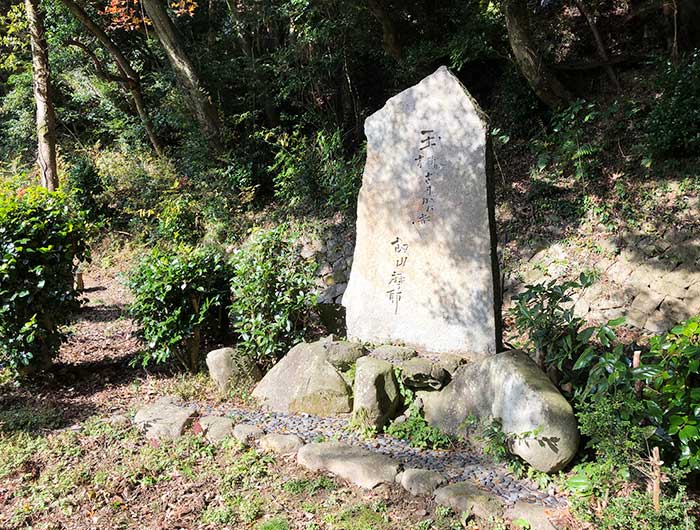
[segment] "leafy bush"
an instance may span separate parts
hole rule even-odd
[[[562,370],[566,361],[576,357],[587,347],[592,332],[579,333],[586,321],[574,315],[572,294],[576,291],[591,286],[593,279],[591,275],[582,273],[578,280],[559,283],[556,279],[549,282],[526,286],[524,292],[514,298],[514,306],[511,311],[517,330],[528,337],[528,346],[533,349],[539,365],[544,368],[553,365]]]
[[[73,283],[78,261],[90,259],[86,239],[89,231],[83,217],[71,211],[63,195],[56,193],[49,193],[40,188],[32,188],[18,194],[0,194],[0,247],[2,254],[0,265],[0,369],[8,367],[14,372],[43,367],[55,356],[64,337],[60,330],[80,304]]]
[[[360,166],[362,157],[358,154],[348,160],[344,155],[341,135],[338,129],[330,133],[320,130],[312,137],[306,135],[297,127],[292,133],[280,133],[276,140],[277,153],[270,169],[272,173],[276,197],[293,207],[309,202],[326,205],[336,209],[346,209],[354,204],[361,180]]]
[[[187,369],[194,371],[200,366],[200,355],[205,344],[221,342],[229,331],[226,312],[230,299],[229,289],[230,269],[222,255],[212,250],[180,247],[176,252],[166,252],[155,250],[143,260],[131,274],[128,283],[134,294],[134,299],[130,307],[132,315],[140,327],[140,332],[147,344],[147,348],[142,354],[141,359],[144,365],[152,361],[162,362],[174,357]]]
[[[96,167],[92,160],[86,157],[81,157],[69,170],[66,175],[66,187],[72,201],[78,209],[85,211],[89,218],[93,221],[110,217],[109,208],[104,199],[104,188]]]
[[[232,274],[231,284],[232,300],[230,311],[233,327],[239,339],[239,350],[257,360],[273,362],[287,352],[291,347],[302,339],[308,322],[310,310],[315,303],[315,298],[312,294],[314,265],[300,259],[294,248],[294,238],[285,224],[273,229],[255,231],[250,238],[232,257]]]
[[[657,88],[661,94],[650,113],[646,124],[647,134],[647,143],[655,154],[664,155],[700,155],[700,90],[700,51],[696,51],[680,64],[667,62],[660,77]]]

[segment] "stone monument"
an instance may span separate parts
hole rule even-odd
[[[487,126],[476,103],[455,76],[443,66],[416,85],[388,100],[385,106],[366,120],[367,158],[358,202],[357,239],[349,284],[342,301],[347,311],[347,331],[350,339],[374,343],[400,343],[428,352],[447,352],[484,357],[500,351],[500,300],[493,204],[493,187],[489,176]]]

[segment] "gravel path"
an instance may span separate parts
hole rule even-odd
[[[203,415],[230,416],[235,422],[256,425],[268,433],[292,433],[301,437],[305,442],[337,440],[388,455],[402,463],[405,468],[414,467],[438,471],[451,483],[466,481],[473,482],[500,498],[506,505],[512,505],[519,501],[542,505],[553,508],[561,508],[567,505],[565,497],[559,495],[551,488],[547,491],[542,491],[530,480],[516,478],[504,465],[495,463],[487,456],[464,444],[458,444],[447,450],[421,450],[409,446],[407,442],[382,434],[370,440],[363,439],[348,428],[348,417],[323,418],[306,414],[295,415],[282,413],[254,411],[224,405],[204,407],[197,403],[186,404],[197,407]]]

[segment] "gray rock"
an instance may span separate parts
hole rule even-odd
[[[254,389],[252,395],[260,401],[263,406],[273,411],[298,413],[303,412],[320,416],[325,416],[350,412],[352,408],[352,399],[351,390],[343,378],[329,361],[325,340],[313,343],[302,343],[296,346],[270,370]]]
[[[446,483],[445,477],[436,471],[414,468],[410,468],[403,471],[397,478],[397,480],[403,488],[415,496],[427,496],[432,495],[436,488]]]
[[[226,393],[233,387],[243,384],[259,381],[262,377],[260,370],[253,360],[249,357],[241,354],[234,348],[221,348],[208,353],[206,362],[210,375],[222,393]]]
[[[145,406],[138,410],[133,421],[136,427],[146,432],[146,438],[151,439],[169,439],[171,440],[179,438],[187,427],[192,423],[197,412],[195,408],[191,407],[183,407],[176,404],[181,402],[178,398],[167,396],[150,405]]]
[[[401,376],[405,385],[414,389],[427,389],[438,390],[443,387],[449,376],[446,370],[439,365],[433,363],[427,359],[417,357],[401,363],[399,366],[401,369]]]
[[[504,508],[502,503],[495,497],[479,489],[473,484],[465,482],[461,482],[439,488],[435,492],[435,502],[440,505],[446,506],[459,513],[464,512],[471,513],[480,518],[486,520],[499,517],[503,514]]]
[[[374,343],[401,342],[427,352],[461,352],[467,345],[472,353],[482,357],[495,354],[499,346],[500,305],[497,287],[500,283],[497,267],[495,229],[489,221],[493,216],[493,184],[487,173],[487,126],[477,105],[461,83],[443,66],[418,84],[389,99],[384,107],[366,119],[367,157],[357,208],[357,238],[351,275],[343,301],[347,311],[348,337]]]
[[[571,460],[577,451],[579,436],[576,420],[570,405],[546,376],[527,355],[518,351],[508,351],[477,363],[464,366],[455,373],[451,382],[441,392],[417,392],[418,397],[423,399],[425,416],[429,423],[452,435],[462,435],[467,417],[472,414],[485,421],[495,418],[499,418],[506,433],[518,435],[512,446],[512,452],[521,457],[536,469],[545,472],[554,472],[559,470]],[[524,433],[534,433],[524,437]]]
[[[442,354],[436,364],[440,365],[451,377],[460,366],[464,365],[468,361],[463,357],[458,355],[448,354]]]
[[[261,448],[265,451],[283,455],[296,453],[304,444],[304,442],[299,436],[292,434],[281,434],[271,433],[261,437],[259,443]]]
[[[326,442],[322,443],[310,443],[299,449],[297,456],[298,464],[312,471],[328,471],[362,488],[371,489],[382,483],[390,484],[394,482],[399,469],[399,464],[385,455],[375,453],[356,446],[352,446],[338,442]]]
[[[230,418],[210,415],[200,419],[199,423],[203,430],[205,436],[210,442],[217,443],[233,435],[234,427],[232,420]]]
[[[379,429],[389,420],[396,410],[400,402],[400,396],[398,386],[392,365],[385,361],[368,356],[357,359],[354,383],[354,402],[353,415],[359,415],[371,425]]]
[[[508,508],[504,515],[505,519],[512,521],[520,519],[524,520],[528,522],[532,530],[558,530],[550,520],[547,512],[551,511],[541,505],[528,503],[523,501],[519,501],[513,506]]]
[[[245,446],[250,446],[257,440],[264,436],[263,430],[254,425],[244,424],[237,424],[233,429],[233,436]]]
[[[417,356],[415,349],[402,346],[386,345],[381,345],[370,352],[370,356],[384,360],[390,363],[395,364],[411,359]]]
[[[365,351],[363,345],[356,342],[329,340],[323,341],[326,354],[327,361],[335,368],[340,371],[346,371],[361,357],[365,355]]]

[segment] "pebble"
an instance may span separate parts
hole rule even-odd
[[[495,463],[491,458],[478,452],[466,445],[458,443],[448,450],[422,450],[408,446],[408,442],[380,434],[375,438],[366,440],[348,428],[348,416],[322,418],[308,414],[290,414],[233,408],[225,404],[217,407],[204,407],[208,414],[230,416],[236,423],[243,422],[256,426],[266,432],[291,433],[298,435],[306,444],[320,439],[341,441],[387,455],[397,460],[406,468],[421,468],[441,472],[449,483],[468,481],[475,482],[488,491],[496,495],[508,505],[512,505],[519,501],[543,504],[554,509],[567,506],[566,498],[538,490],[531,481],[515,478],[504,465]]]

